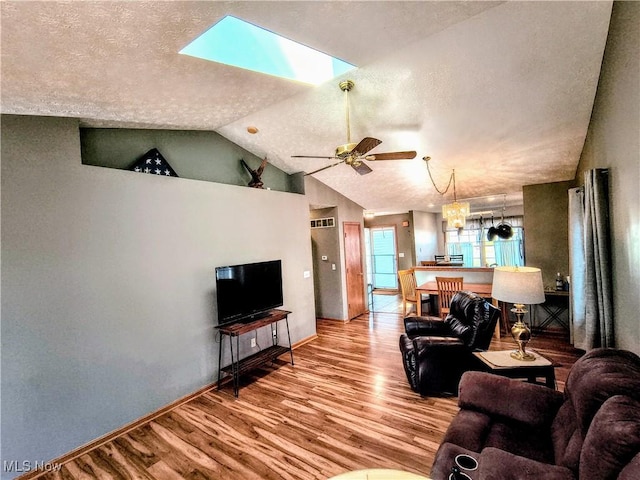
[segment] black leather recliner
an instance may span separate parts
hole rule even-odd
[[[444,320],[434,317],[409,316],[404,319],[406,333],[401,335],[399,345],[406,375],[412,389],[421,395],[434,394],[446,394],[457,395],[460,378],[464,372],[473,368],[477,361],[472,354],[475,351],[487,350],[500,315],[500,310],[473,292],[462,291],[455,294],[452,300],[450,312]]]

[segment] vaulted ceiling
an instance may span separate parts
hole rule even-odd
[[[609,23],[612,2],[352,1],[125,2],[105,1],[1,2],[2,113],[77,117],[83,126],[213,130],[288,173],[310,172],[333,162],[325,159],[295,159],[292,155],[332,156],[337,145],[346,143],[344,96],[337,83],[348,78],[356,83],[350,94],[350,121],[352,142],[369,135],[383,141],[370,153],[403,150],[417,150],[415,160],[369,162],[373,172],[362,177],[344,163],[313,176],[372,212],[433,211],[452,199],[452,190],[443,198],[432,186],[422,157],[429,156],[434,180],[442,190],[454,168],[458,198],[472,198],[472,209],[486,208],[489,195],[512,204],[521,203],[523,185],[573,179],[590,119]],[[227,14],[238,17],[356,65],[357,69],[317,87],[177,54],[180,49]],[[256,126],[258,134],[247,133],[247,126]]]

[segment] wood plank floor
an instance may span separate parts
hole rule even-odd
[[[348,323],[319,321],[317,339],[295,350],[295,367],[283,361],[255,372],[242,383],[239,398],[233,398],[231,386],[207,392],[161,416],[63,465],[62,469],[37,477],[43,479],[287,479],[325,479],[346,471],[368,468],[392,468],[428,475],[436,450],[451,419],[457,411],[456,398],[422,398],[410,390],[401,363],[398,340],[403,324],[399,313],[378,312],[362,316]],[[539,337],[532,341],[534,348],[552,358],[558,366],[556,371],[559,388],[563,388],[568,370],[580,354],[561,339]],[[513,348],[513,341],[507,338],[493,343],[491,349]]]

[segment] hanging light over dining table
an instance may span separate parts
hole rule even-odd
[[[470,206],[469,202],[458,202],[457,199],[455,179],[455,169],[453,170],[446,188],[442,191],[437,187],[434,181],[429,168],[429,163],[430,157],[423,157],[426,163],[430,179],[434,187],[439,194],[443,195],[447,193],[451,185],[453,184],[453,191],[454,197],[453,202],[442,206],[442,217],[447,220],[447,224],[448,228],[457,229],[464,228],[466,221],[466,217],[470,215]]]

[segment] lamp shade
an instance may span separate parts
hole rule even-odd
[[[541,270],[533,267],[495,267],[493,275],[492,293],[492,297],[500,301],[517,304],[536,304],[543,303],[545,299]]]

